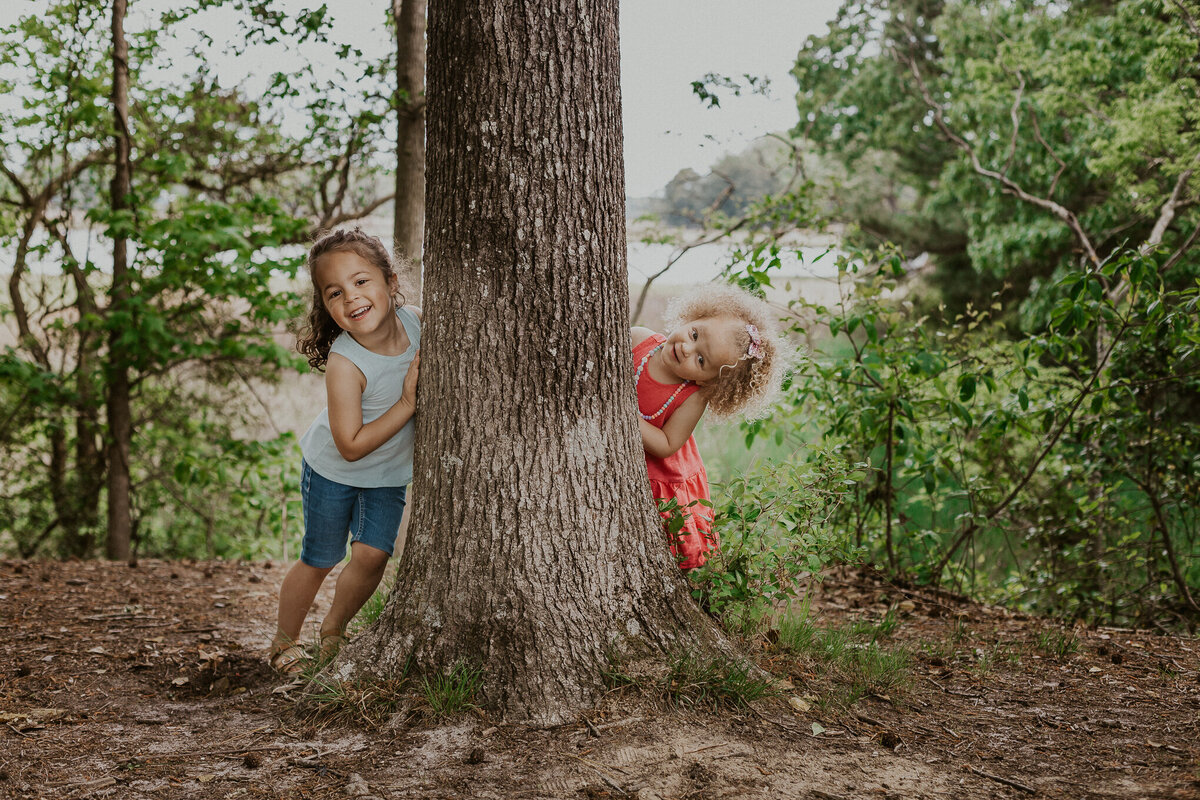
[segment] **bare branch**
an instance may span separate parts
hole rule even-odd
[[[1178,7],[1182,15],[1183,19],[1190,32],[1200,40],[1200,26],[1197,25],[1197,22],[1185,5],[1179,0],[1174,0],[1174,4]]]
[[[347,141],[345,150],[339,159],[340,167],[336,192],[332,201],[326,201],[326,205],[322,210],[321,228],[331,228],[335,212],[341,205],[349,188],[350,178],[350,172],[353,162],[353,157],[357,149],[358,137],[358,127],[357,122]],[[332,172],[326,174],[332,178]],[[322,195],[326,196],[323,190]]]
[[[1006,158],[1003,172],[1007,174],[1012,164],[1015,154],[1020,126],[1020,117],[1019,110],[1025,86],[1025,79],[1018,70],[1017,75],[1020,82],[1015,94],[1013,104],[1010,111],[1010,116],[1012,123],[1012,135],[1010,141],[1008,154]]]
[[[1164,264],[1161,271],[1164,275],[1173,267],[1192,246],[1200,234],[1200,222],[1193,229],[1191,233],[1181,246],[1177,248]]]
[[[934,100],[916,62],[910,57],[894,51],[898,59],[908,65],[924,101],[933,114],[936,125],[945,137],[968,156],[976,173],[1000,183],[1006,190],[1025,202],[1048,211],[1061,220],[1072,230],[1091,263],[1097,267],[1102,262],[1089,237],[1074,213],[1060,204],[1048,198],[1033,195],[1004,174],[983,166],[974,148],[950,127],[945,118],[943,107]]]
[[[15,172],[11,170],[7,164],[0,160],[0,171],[5,175],[18,191],[21,196],[22,203],[26,206],[32,206],[34,201],[32,194],[27,186]]]
[[[1159,216],[1148,238],[1140,249],[1143,254],[1147,254],[1160,245],[1168,228],[1173,221],[1180,205],[1180,197],[1188,181],[1194,173],[1195,167],[1189,167],[1178,178],[1171,194],[1161,207]],[[1193,158],[1193,162],[1200,162],[1200,152]]]
[[[1059,168],[1051,182],[1050,186],[1047,192],[1047,197],[1053,197],[1055,191],[1058,183],[1067,168],[1067,164],[1057,154],[1053,148],[1046,140],[1041,131],[1037,115],[1035,110],[1031,109],[1030,113],[1034,131],[1035,138],[1043,147],[1059,166]]]
[[[396,196],[394,192],[375,199],[361,208],[342,213],[322,220],[312,231],[309,235],[310,237],[320,230],[334,227],[350,221],[364,218],[383,205],[393,200]]]
[[[640,318],[651,284],[663,275],[689,251],[696,248],[722,240],[747,224],[750,220],[749,216],[744,216],[711,236],[701,238],[688,243],[674,251],[664,267],[656,273],[648,278],[643,286],[633,312],[632,319],[636,323]]]

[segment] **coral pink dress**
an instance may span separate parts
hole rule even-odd
[[[677,452],[665,458],[658,458],[647,453],[646,458],[652,493],[655,498],[661,500],[676,498],[684,516],[684,525],[670,544],[671,553],[680,560],[680,567],[686,570],[702,565],[706,560],[708,551],[717,546],[717,536],[712,530],[712,508],[701,504],[687,506],[695,500],[711,500],[706,472],[693,435]],[[664,384],[655,380],[648,369],[643,369],[637,384],[638,403],[642,414],[654,414],[678,388],[679,384]],[[648,422],[661,429],[671,416],[699,387],[693,384],[684,388],[661,415]],[[665,336],[655,333],[633,348],[634,369],[654,348],[665,341]]]

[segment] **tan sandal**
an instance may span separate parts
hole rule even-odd
[[[308,660],[308,656],[303,647],[297,643],[285,644],[273,645],[269,652],[269,665],[277,672],[284,675],[293,675],[301,672]]]
[[[322,663],[326,663],[334,659],[340,651],[348,642],[347,638],[343,633],[321,634],[318,650],[318,658]]]

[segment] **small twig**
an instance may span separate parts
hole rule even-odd
[[[348,773],[326,765],[317,760],[312,760],[305,758],[294,758],[287,759],[287,763],[291,765],[324,771],[337,777],[346,778]],[[319,758],[321,756],[314,756],[313,759]]]
[[[982,698],[984,696],[982,695],[974,693],[963,692],[947,688],[938,683],[927,676],[923,676],[926,681],[927,681],[944,692],[952,695],[976,699]]]
[[[601,768],[621,773],[622,774],[630,774],[621,768],[608,765],[574,754],[564,752],[560,754],[573,758],[594,768]]]
[[[966,765],[968,770],[977,775],[1030,794],[1037,794],[1037,790],[1033,788],[1012,780],[988,773],[978,769],[970,765]]]
[[[629,794],[617,782],[607,777],[599,770],[592,766],[593,771],[595,771],[602,781],[608,785],[620,794],[625,795]]]
[[[600,738],[600,733],[597,729],[592,723],[585,715],[583,720],[590,733],[597,738]]]
[[[619,720],[595,726],[595,731],[602,731],[643,721],[645,719],[641,717],[634,717],[621,720]]]
[[[231,755],[252,752],[274,751],[290,749],[285,746],[274,745],[270,746],[251,747],[204,751],[191,751],[176,753],[144,754],[128,758],[122,763],[141,762],[153,759],[173,759]]]

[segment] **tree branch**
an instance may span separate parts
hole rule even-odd
[[[1092,374],[1071,405],[1065,417],[1053,432],[1031,464],[1026,469],[1021,479],[1002,500],[993,505],[983,516],[982,520],[977,518],[957,534],[932,571],[932,582],[937,583],[940,579],[941,573],[959,548],[984,524],[988,523],[1008,507],[1034,476],[1042,462],[1056,444],[1074,417],[1084,399],[1089,396],[1105,369],[1109,359],[1121,337],[1129,326],[1129,319],[1123,319],[1121,327],[1111,339],[1102,357],[1098,359]]]
[[[949,141],[968,156],[976,173],[999,183],[1009,192],[1025,202],[1048,211],[1065,223],[1075,235],[1090,262],[1095,266],[1099,266],[1101,261],[1089,237],[1074,213],[1060,204],[1048,198],[1033,195],[1004,174],[983,166],[974,148],[961,136],[954,131],[946,121],[943,107],[934,100],[915,60],[897,50],[893,50],[899,60],[909,67],[922,97],[934,116],[934,120],[938,128]]]
[[[1020,117],[1019,110],[1025,86],[1025,79],[1018,70],[1017,75],[1020,82],[1015,94],[1013,103],[1010,112],[1010,116],[1012,123],[1012,135],[1010,141],[1008,154],[1005,159],[1004,174],[1007,174],[1012,164],[1015,154],[1020,126]]]

